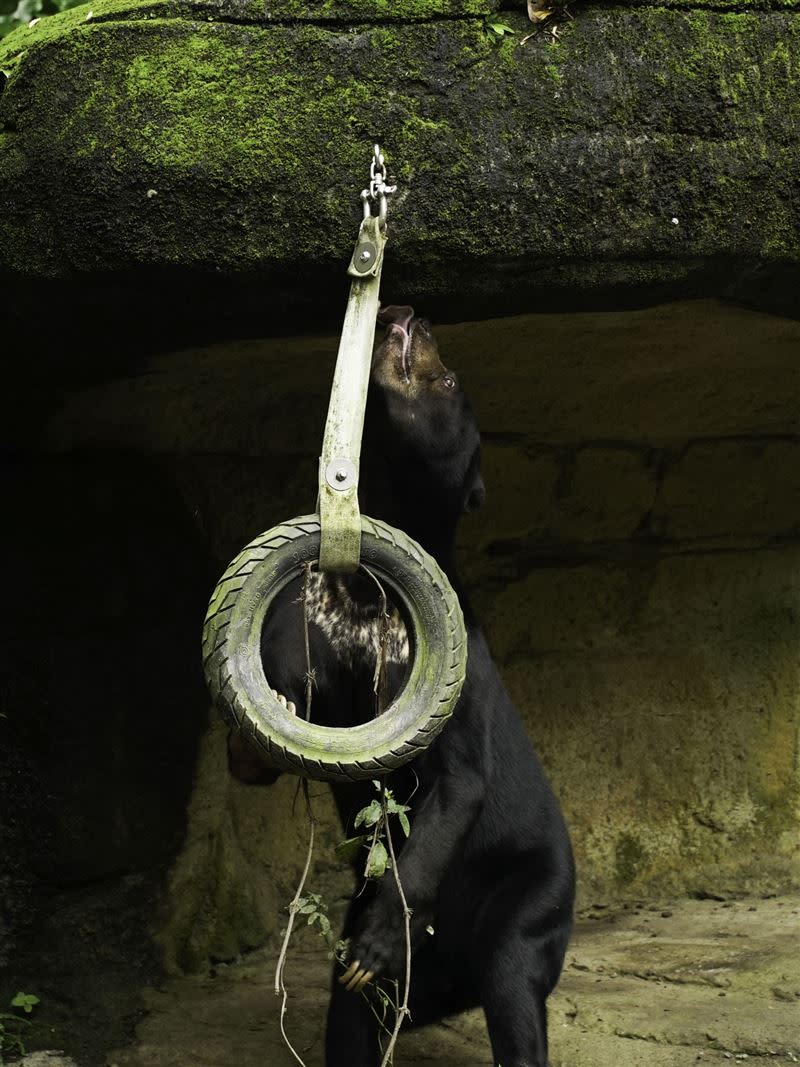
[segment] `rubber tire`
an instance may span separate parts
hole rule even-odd
[[[439,734],[455,708],[466,673],[467,643],[462,613],[455,593],[437,563],[411,538],[382,522],[362,516],[361,560],[404,606],[413,632],[414,659],[408,679],[401,692],[381,716],[351,728],[331,728],[308,722],[302,717],[290,714],[272,695],[263,670],[260,647],[263,622],[273,600],[287,584],[302,573],[304,563],[318,559],[320,538],[318,515],[298,517],[264,532],[243,549],[227,568],[211,597],[203,631],[203,654],[206,679],[214,700],[230,724],[243,729],[261,751],[266,763],[306,777],[326,781],[352,781],[379,777],[417,756]]]

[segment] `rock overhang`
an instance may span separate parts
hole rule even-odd
[[[793,0],[575,4],[573,20],[521,42],[531,29],[521,4],[501,14],[516,32],[494,41],[483,18],[501,5],[470,0],[424,0],[248,3],[243,0],[100,0],[14,32],[0,46],[0,67],[8,76],[0,102],[0,271],[11,285],[172,272],[181,284],[191,276],[248,280],[286,292],[338,278],[352,246],[372,140],[381,139],[400,189],[392,205],[387,277],[412,297],[516,302],[517,310],[552,292],[648,291],[746,296],[755,287],[791,290],[799,255],[800,5]]]

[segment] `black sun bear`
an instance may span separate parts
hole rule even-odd
[[[457,377],[442,364],[429,324],[407,307],[390,307],[380,313],[387,332],[373,359],[362,459],[361,506],[364,513],[403,529],[434,556],[459,594],[469,638],[466,680],[452,720],[424,753],[391,775],[391,788],[399,802],[411,797],[411,837],[395,834],[399,873],[412,915],[412,977],[408,1026],[420,1026],[479,1005],[484,1010],[495,1063],[507,1067],[547,1067],[546,1000],[558,980],[572,926],[574,871],[570,841],[560,808],[496,667],[455,572],[455,538],[460,515],[481,506],[485,493],[480,471],[480,439],[474,415]],[[309,637],[315,676],[313,720],[325,725],[350,726],[374,716],[379,607],[374,584],[367,577],[314,574],[311,584]],[[326,1067],[379,1067],[379,1027],[369,1002],[370,979],[403,976],[405,937],[402,909],[393,877],[357,884],[342,932],[350,941],[350,969],[334,969],[326,1035]],[[297,621],[300,579],[281,593],[264,626],[261,649],[266,676],[288,706],[303,706],[307,658]],[[389,691],[401,687],[411,652],[402,614],[393,608],[386,647]],[[229,766],[239,780],[267,784],[281,773],[265,768],[238,733],[229,739]],[[343,827],[350,837],[355,814],[374,797],[374,787],[369,782],[331,786]]]

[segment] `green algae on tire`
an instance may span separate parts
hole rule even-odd
[[[203,631],[203,651],[206,679],[214,700],[230,724],[245,731],[269,764],[316,780],[347,781],[375,778],[411,760],[430,744],[447,722],[458,701],[466,672],[467,642],[463,618],[456,594],[435,561],[407,535],[381,522],[362,516],[361,560],[403,605],[412,630],[413,663],[406,683],[382,716],[350,728],[327,728],[291,714],[272,696],[261,660],[261,632],[269,607],[288,583],[302,574],[305,563],[316,561],[319,553],[319,516],[313,515],[292,519],[258,536],[231,562],[212,594]]]

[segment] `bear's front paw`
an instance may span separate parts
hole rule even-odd
[[[406,943],[405,926],[401,909],[398,903],[397,915],[390,918],[383,915],[368,918],[362,929],[353,939],[350,952],[351,963],[339,980],[348,990],[359,991],[375,977],[400,978],[405,971]]]

